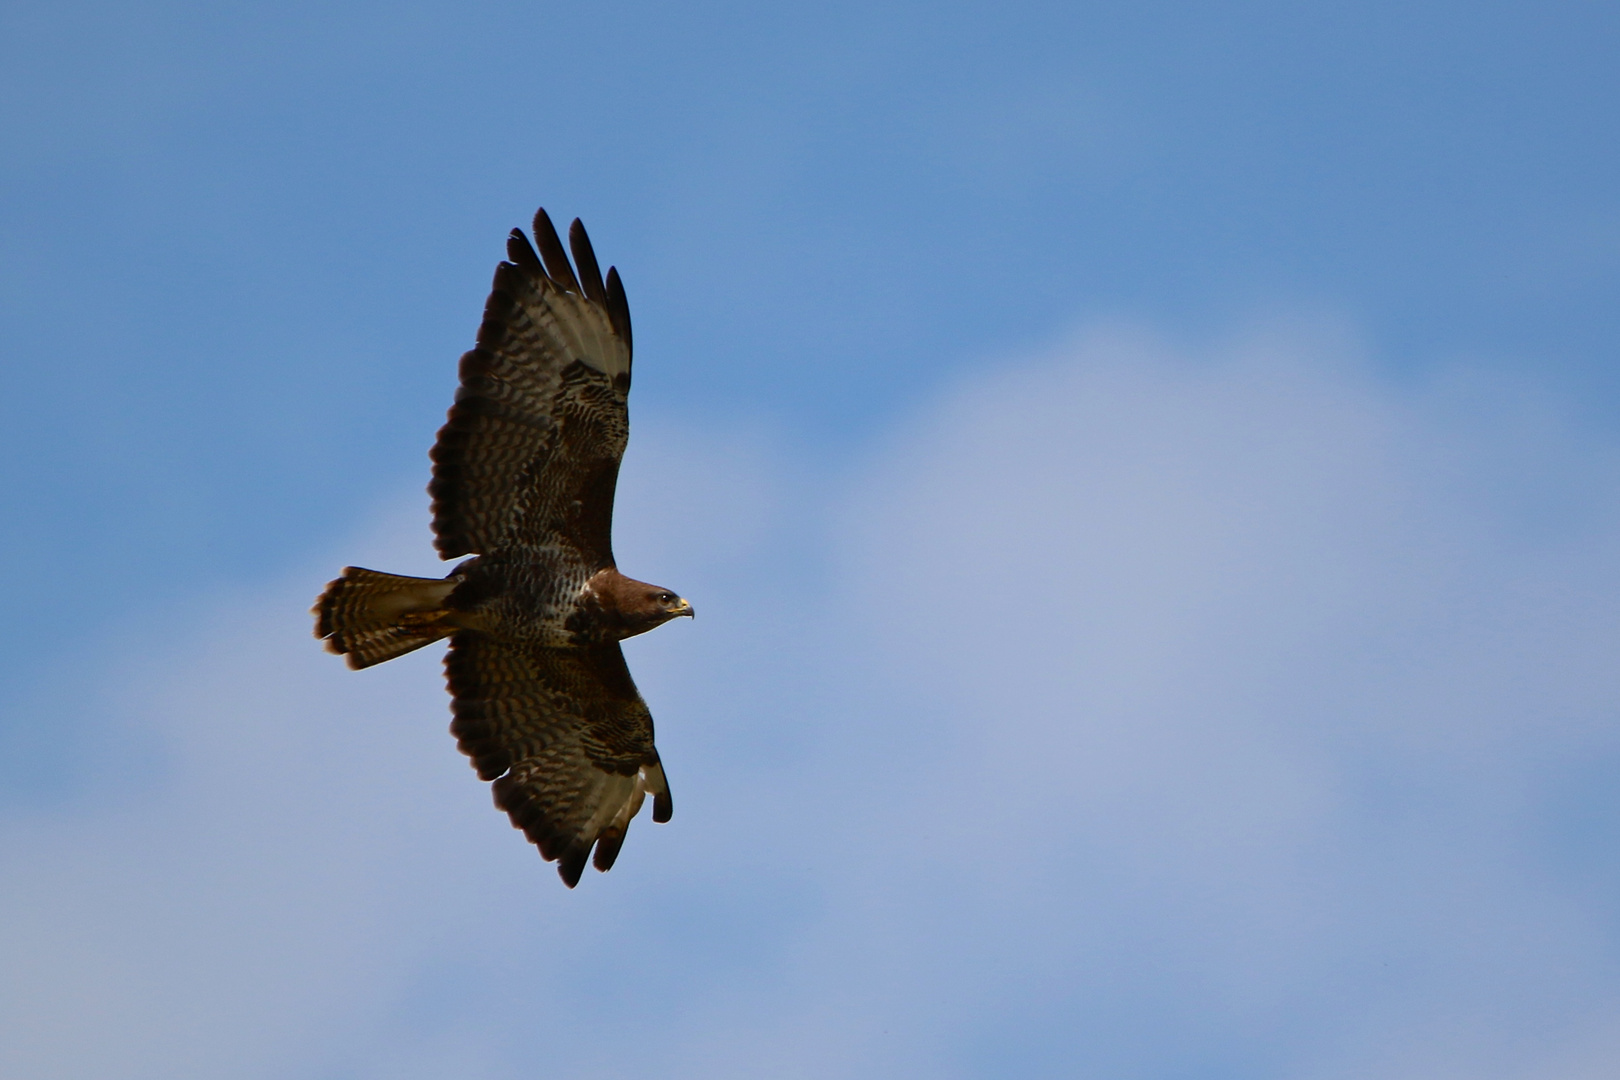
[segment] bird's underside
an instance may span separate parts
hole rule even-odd
[[[442,579],[408,577],[351,567],[329,585],[315,606],[317,636],[355,668],[369,667],[448,636],[446,670],[453,712],[452,732],[500,807],[574,887],[588,860],[605,872],[616,859],[630,820],[651,794],[655,821],[668,821],[673,805],[653,738],[652,719],[629,674],[619,642],[693,610],[669,590],[623,576],[615,567],[610,542],[613,495],[626,437],[632,349],[628,308],[617,273],[610,267],[605,283],[580,221],[570,228],[573,266],[543,209],[535,217],[536,250],[518,229],[508,239],[509,261],[498,265],[475,348],[462,357],[457,396],[431,453],[434,541],[443,558],[471,555]]]

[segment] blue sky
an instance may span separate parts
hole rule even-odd
[[[11,591],[0,701],[0,1072],[25,1077],[465,1077],[515,1069],[545,1075],[1259,1078],[1609,1077],[1620,1060],[1619,686],[1620,402],[1618,14],[1600,4],[856,5],[111,5],[13,2],[0,7],[0,396]],[[306,604],[344,562],[430,574],[425,459],[507,232],[540,206],[584,221],[631,296],[639,363],[616,546],[626,570],[690,595],[703,617],[633,643],[631,662],[654,710],[679,812],[667,827],[639,820],[616,870],[568,893],[497,815],[449,741],[435,655],[352,675],[308,639]]]

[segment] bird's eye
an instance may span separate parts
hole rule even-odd
[[[675,596],[671,593],[667,592],[659,593],[656,599],[661,603],[670,603],[675,600]]]

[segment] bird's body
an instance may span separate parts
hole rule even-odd
[[[492,780],[495,799],[573,887],[593,850],[597,868],[609,869],[645,794],[654,795],[654,820],[667,820],[672,809],[648,711],[630,677],[618,642],[693,610],[673,592],[621,575],[611,554],[611,518],[618,469],[628,435],[631,338],[628,307],[615,269],[604,283],[583,226],[576,219],[569,233],[578,277],[543,209],[534,219],[539,255],[517,229],[508,240],[509,261],[499,265],[475,348],[461,358],[461,387],[433,449],[433,520],[437,548],[444,559],[472,555],[441,579],[410,578],[350,566],[316,602],[317,636],[360,669],[449,636],[446,668],[458,744],[483,779]]]

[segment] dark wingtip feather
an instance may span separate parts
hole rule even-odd
[[[598,871],[606,872],[613,866],[625,840],[625,833],[616,831],[605,832],[598,838],[592,863]]]
[[[666,823],[672,818],[672,799],[667,790],[656,794],[654,798],[653,819],[654,823]]]
[[[610,267],[606,276],[606,308],[615,331],[624,342],[627,349],[633,353],[631,322],[627,299],[622,283],[615,267]]]
[[[569,242],[585,294],[592,301],[605,305],[606,297],[600,269],[587,233],[581,220],[576,217],[570,226]]]
[[[545,266],[547,275],[560,287],[578,293],[581,288],[569,263],[567,255],[556,230],[545,210],[541,207],[536,213],[533,224],[534,237]]]
[[[580,879],[587,861],[587,851],[577,850],[565,854],[558,859],[558,873],[565,885],[571,889],[575,888]]]
[[[539,258],[524,233],[519,229],[514,228],[509,235],[507,242],[507,250],[510,261],[530,272],[543,275],[545,271]]]

